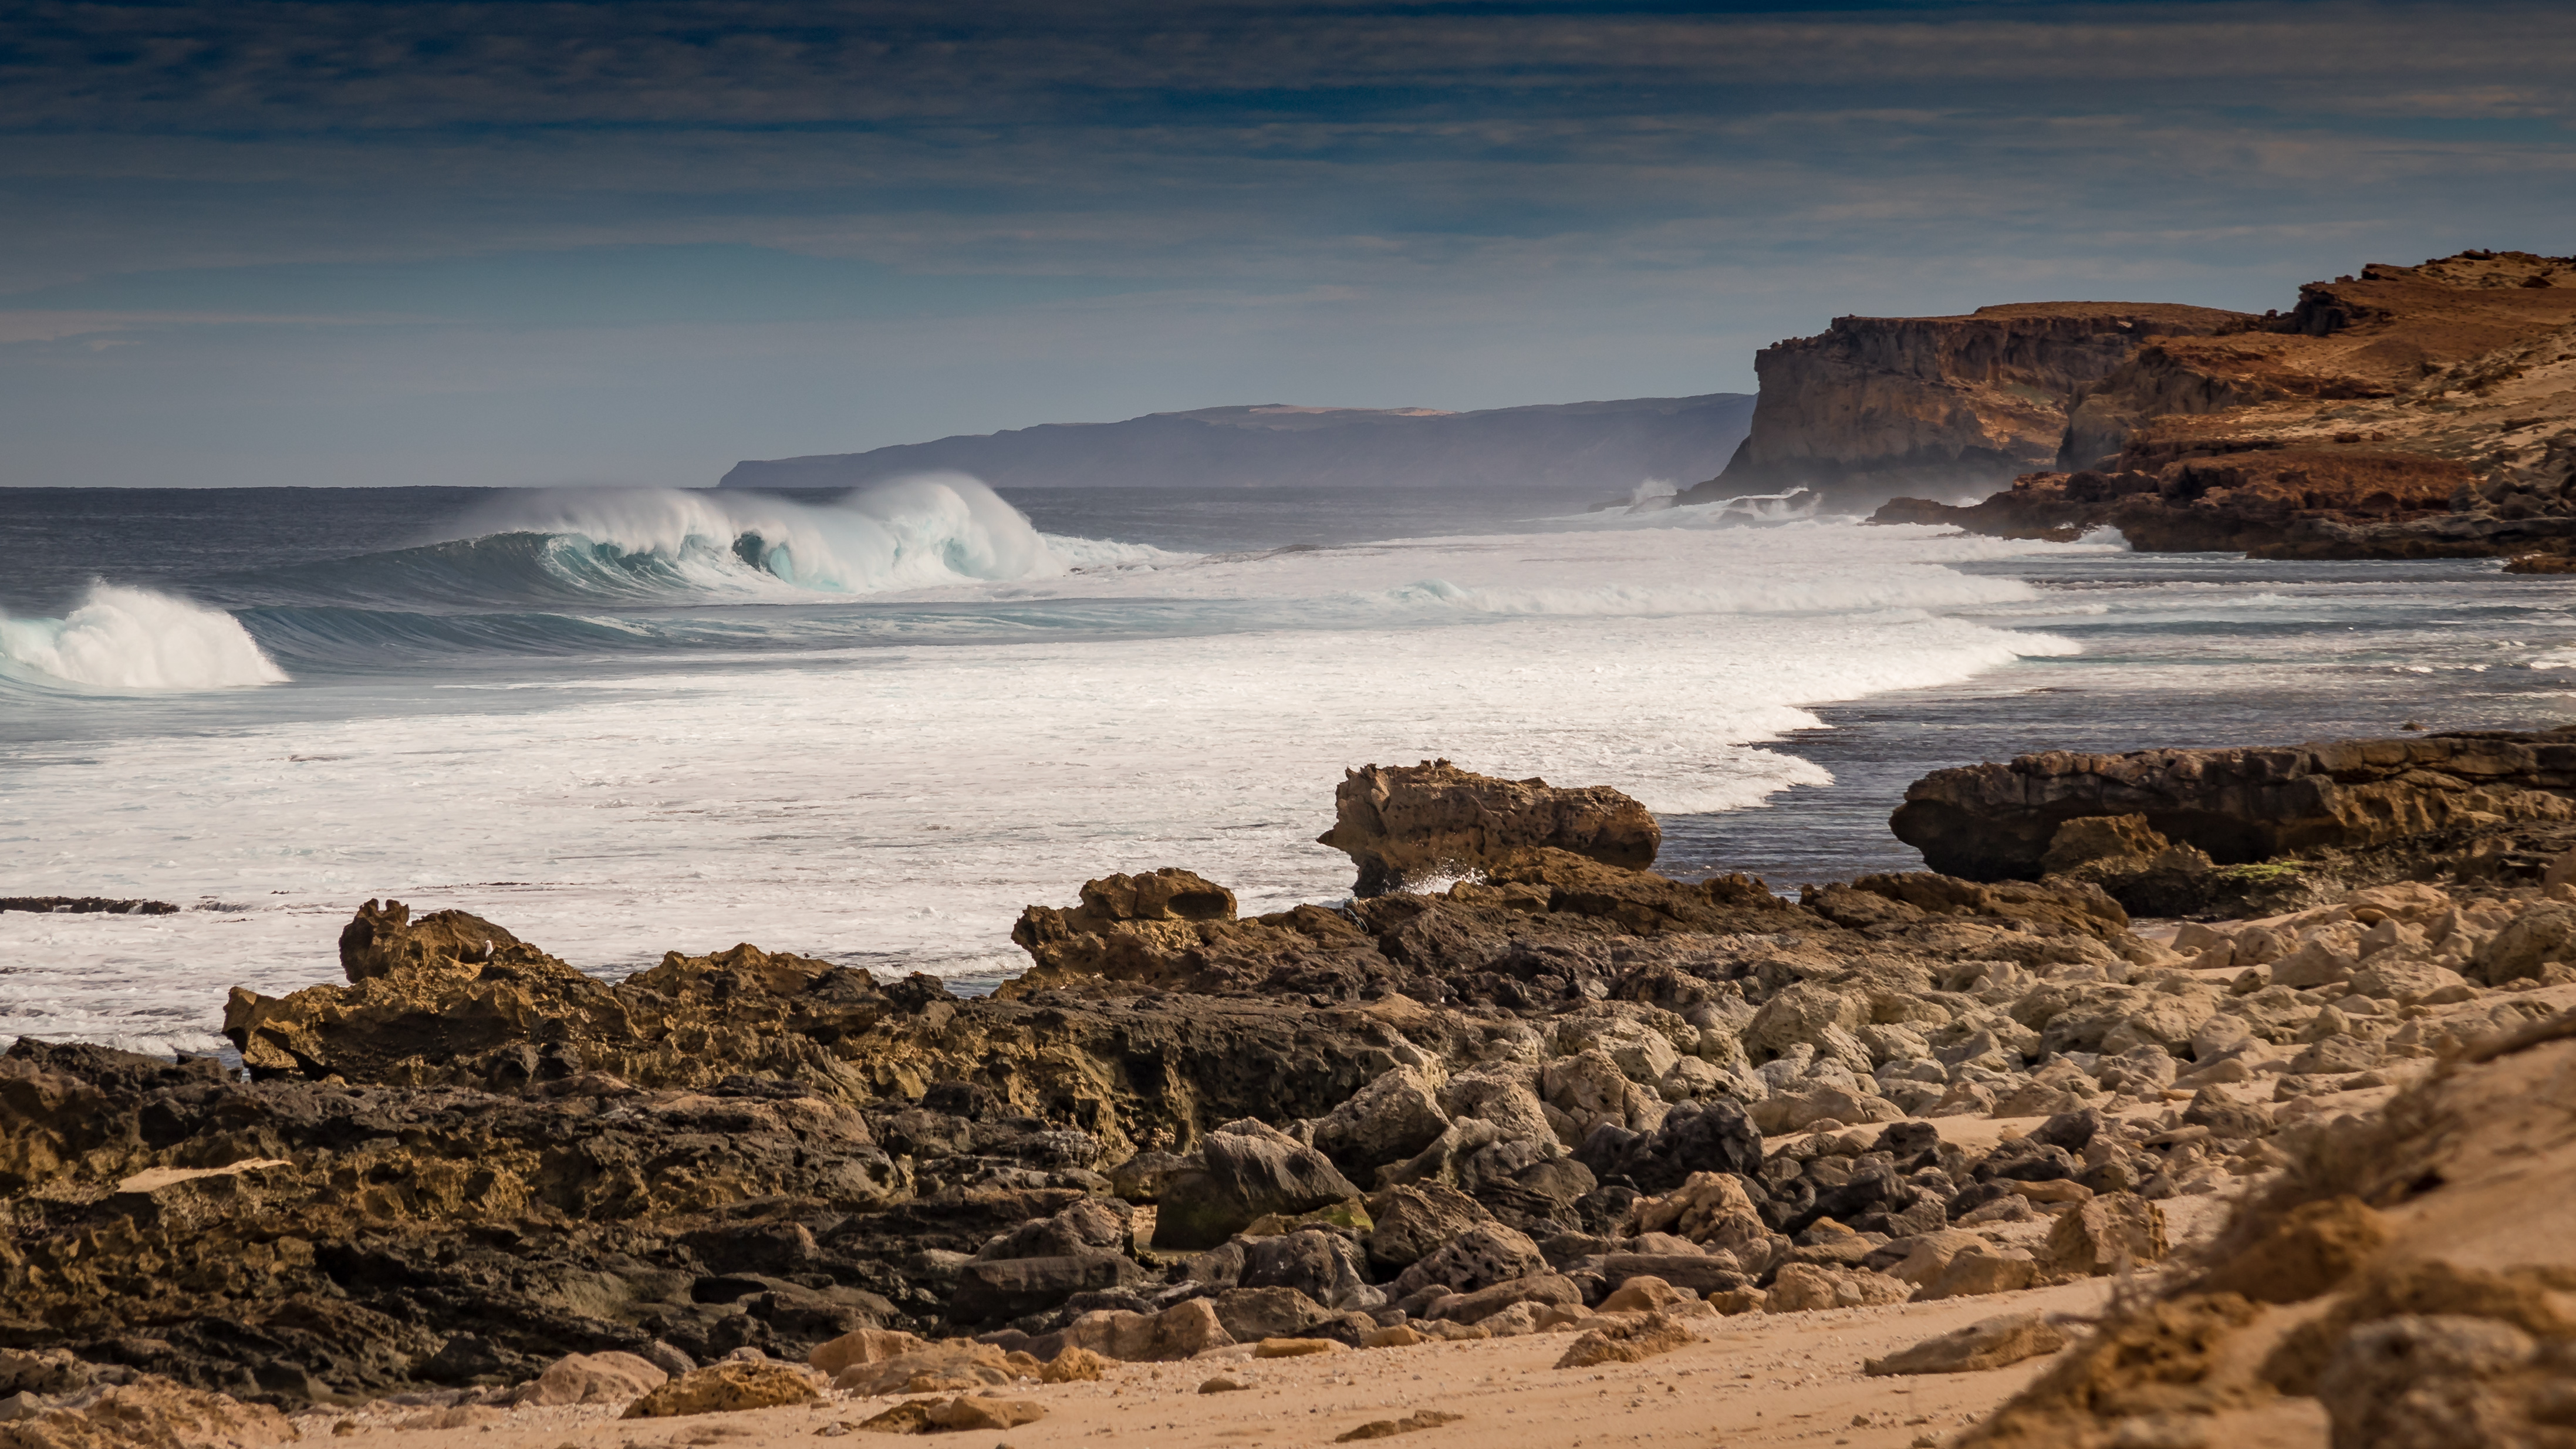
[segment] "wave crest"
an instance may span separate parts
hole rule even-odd
[[[1057,576],[1077,567],[1132,560],[1089,540],[1059,539],[1039,533],[1021,513],[975,478],[949,472],[873,486],[830,503],[812,504],[754,494],[642,490],[562,490],[514,498],[477,520],[489,532],[466,547],[493,545],[496,537],[542,537],[540,564],[558,583],[589,592],[679,588],[736,593],[784,584],[796,590],[852,594]]]
[[[0,615],[0,659],[60,680],[103,689],[160,690],[207,690],[287,682],[288,676],[264,653],[233,614],[144,589],[101,584],[92,586],[82,603],[63,618],[13,619]]]

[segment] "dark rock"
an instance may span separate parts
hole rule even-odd
[[[749,1316],[769,1325],[782,1341],[811,1344],[820,1343],[863,1328],[880,1326],[885,1316],[860,1300],[861,1295],[851,1290],[816,1291],[795,1286],[770,1290],[752,1298],[744,1305]]]
[[[1758,1174],[1762,1161],[1762,1136],[1739,1105],[1730,1100],[1686,1100],[1674,1105],[1654,1134],[1636,1134],[1609,1122],[1599,1125],[1573,1156],[1599,1179],[1623,1178],[1640,1191],[1651,1194],[1675,1190],[1694,1172],[1713,1171],[1749,1176]]]
[[[1374,1224],[1364,1243],[1371,1263],[1382,1272],[1399,1273],[1481,1224],[1494,1220],[1481,1204],[1443,1183],[1426,1182],[1388,1188],[1367,1200]]]
[[[1215,1288],[1233,1287],[1239,1283],[1248,1255],[1249,1240],[1237,1238],[1191,1258],[1183,1269],[1188,1279]]]
[[[1338,1316],[1297,1290],[1284,1287],[1237,1287],[1214,1295],[1213,1306],[1220,1322],[1237,1342],[1256,1343],[1265,1338],[1301,1338],[1312,1327]]]
[[[1079,1201],[1053,1216],[1024,1223],[986,1243],[975,1256],[984,1261],[1122,1252],[1128,1232],[1128,1219],[1121,1206],[1094,1200]]]
[[[1862,1231],[1862,1220],[1875,1217],[1883,1222],[1887,1215],[1905,1210],[1915,1202],[1918,1195],[1913,1185],[1905,1181],[1892,1165],[1880,1161],[1854,1172],[1841,1184],[1820,1188],[1813,1205],[1782,1228],[1794,1235],[1815,1219],[1829,1217]]]
[[[89,897],[46,896],[42,897],[0,897],[0,912],[13,911],[43,913],[92,913],[158,915],[176,914],[180,908],[174,904],[150,900]]]
[[[1930,1122],[1908,1120],[1890,1124],[1882,1130],[1872,1145],[1871,1151],[1887,1153],[1893,1160],[1902,1163],[1915,1161],[1928,1153],[1936,1153],[1942,1140],[1937,1126]]]
[[[801,1224],[791,1222],[729,1225],[683,1234],[678,1242],[700,1261],[720,1273],[785,1274],[809,1269],[819,1255],[813,1234]]]
[[[1247,1119],[1219,1127],[1202,1143],[1199,1167],[1175,1172],[1163,1183],[1153,1243],[1160,1250],[1189,1250],[1213,1246],[1267,1214],[1296,1215],[1363,1196],[1322,1154],[1255,1120]]]
[[[2079,1162],[2064,1148],[2027,1137],[2000,1143],[1975,1165],[1971,1175],[1980,1181],[1997,1178],[2034,1182],[2071,1178],[2080,1168]]]
[[[1008,1259],[970,1262],[960,1271],[950,1307],[951,1317],[961,1325],[1007,1321],[1057,1306],[1076,1293],[1122,1287],[1144,1281],[1146,1271],[1130,1258],[1104,1253],[1052,1257]]]
[[[1352,1239],[1341,1234],[1316,1230],[1305,1230],[1245,1243],[1243,1265],[1237,1280],[1243,1288],[1292,1287],[1317,1303],[1333,1308],[1372,1307],[1377,1295],[1365,1293],[1368,1281],[1366,1255]]]
[[[2082,1153],[2108,1120],[2098,1109],[2084,1108],[2051,1116],[2029,1134],[2030,1140],[2076,1153]]]

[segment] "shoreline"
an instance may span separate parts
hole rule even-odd
[[[1921,872],[1865,878],[1782,901],[1740,877],[1687,885],[1643,869],[1661,844],[1652,816],[1612,789],[1552,789],[1429,765],[1351,773],[1333,837],[1369,881],[1473,857],[1483,879],[1247,919],[1222,887],[1178,870],[1092,881],[1078,907],[1031,907],[1016,935],[1035,968],[992,998],[747,948],[665,963],[611,988],[476,917],[369,902],[340,938],[347,986],[232,1000],[226,1019],[251,1074],[23,1042],[0,1060],[0,1168],[14,1175],[0,1367],[31,1429],[151,1398],[168,1412],[320,1428],[662,1442],[559,1406],[747,1375],[815,1405],[740,1421],[721,1394],[674,1427],[811,1437],[961,1386],[1042,1412],[1012,1443],[1084,1437],[1094,1388],[1022,1386],[1070,1363],[1186,1424],[1269,1442],[1251,1398],[1198,1395],[1190,1361],[1296,1384],[1306,1359],[1358,1409],[1445,1409],[1403,1371],[1412,1354],[1488,1365],[1511,1436],[1575,1409],[1585,1379],[1535,1367],[1581,1341],[1653,1340],[1621,1375],[1670,1389],[1675,1413],[1763,1438],[1681,1368],[1837,1335],[1891,1354],[1929,1333],[2038,1309],[2065,1314],[2056,1367],[1958,1379],[1957,1412],[1978,1419],[2063,1372],[2114,1279],[2173,1294],[2232,1249],[2226,1220],[2298,1183],[2302,1158],[2381,1120],[2391,1098],[2436,1089],[2461,1053],[2524,1026],[2576,1019],[2576,971],[2522,941],[2560,917],[2576,950],[2576,888],[2532,879],[2558,853],[2576,862],[2576,809],[2548,786],[2483,785],[2485,804],[2428,834],[2387,836],[2368,812],[2343,817],[2344,844],[2247,873],[2133,823],[2061,831],[2046,881],[1982,884]],[[1919,1384],[1852,1380],[1849,1366],[1789,1386],[1851,1409],[1853,1443],[1914,1443],[1927,1426],[1880,1421]],[[2576,761],[2576,739],[2433,737],[2401,744],[2435,765],[2502,749],[2534,781]],[[2217,923],[2139,931],[2113,896],[2172,893],[2178,877],[2205,894]]]

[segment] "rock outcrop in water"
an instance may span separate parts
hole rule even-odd
[[[46,896],[42,897],[0,897],[0,912],[137,914],[150,915],[175,914],[179,908],[171,903],[147,900],[89,897]]]
[[[1351,854],[1360,871],[1355,889],[1366,897],[1404,888],[1405,883],[1523,864],[1545,849],[1561,850],[1617,867],[1641,869],[1652,864],[1661,845],[1661,826],[1643,805],[1610,787],[1556,788],[1537,778],[1506,782],[1473,774],[1440,759],[1411,767],[1368,766],[1348,773],[1335,792],[1337,823],[1318,842]]]
[[[1938,870],[1975,880],[2036,879],[2051,870],[2051,849],[2072,822],[2135,816],[2163,840],[2195,848],[2218,864],[2242,864],[2317,849],[2353,850],[2460,829],[2576,819],[2576,727],[2543,733],[2445,733],[2289,747],[2142,751],[2112,756],[2051,751],[1993,764],[1938,771],[1910,785],[1890,827]]]
[[[1895,493],[1929,488],[1951,493],[1987,488],[2057,458],[2074,399],[2118,370],[2154,338],[2212,336],[2242,329],[2255,319],[2216,309],[2153,303],[2056,302],[1989,306],[1967,316],[1910,318],[1837,317],[1821,335],[1778,342],[1755,357],[1761,388],[1748,435],[1721,475],[1688,491],[1679,501],[1689,503],[1802,486],[1818,489],[1836,509],[1871,507]]]
[[[2366,266],[2360,276],[2304,285],[2298,307],[2236,331],[2156,338],[2083,392],[2068,420],[2053,471],[2031,473],[1973,507],[1908,497],[1888,504],[1877,522],[1949,524],[2002,537],[2071,539],[2094,527],[2115,527],[2139,549],[2243,552],[2274,558],[2532,557],[2525,570],[2553,570],[2576,552],[2576,258],[2471,251],[2414,267]]]
[[[2160,1266],[2174,1247],[2164,1207],[2278,1170],[2335,1113],[2576,1000],[2576,889],[2513,869],[2364,884],[2365,857],[2304,908],[2147,938],[2087,871],[2185,847],[2123,790],[2214,811],[2250,801],[2284,832],[2324,819],[2457,836],[2512,826],[2508,809],[2337,805],[2334,791],[2550,792],[2560,738],[2448,736],[2195,760],[1963,774],[2098,807],[2049,831],[2037,883],[1904,872],[1818,887],[1789,902],[1740,876],[1693,884],[1494,831],[1475,880],[1244,920],[1224,887],[1180,868],[1090,881],[1073,909],[1032,908],[1020,926],[1034,969],[994,999],[743,946],[601,984],[480,917],[368,902],[341,937],[346,986],[232,1000],[226,1019],[251,1071],[23,1040],[0,1060],[0,1366],[72,1423],[83,1384],[131,1385],[257,1427],[208,1393],[289,1408],[399,1394],[423,1405],[545,1403],[572,1384],[636,1384],[747,1350],[812,1362],[849,1393],[956,1391],[1274,1340],[1361,1346],[1591,1328],[1617,1343],[1641,1314],[1776,1312],[1991,1294]],[[1615,821],[1625,797],[1529,788],[1441,768],[1368,774],[1370,798],[1521,802],[1523,826],[1579,802]],[[1381,816],[1365,843],[1460,839],[1446,808]],[[1995,792],[1942,792],[2013,824]]]

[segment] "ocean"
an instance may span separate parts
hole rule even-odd
[[[2576,580],[2503,576],[2493,561],[2341,565],[2130,553],[2114,536],[2052,546],[1713,507],[1587,513],[1594,496],[1417,490],[992,490],[954,475],[847,493],[486,489],[0,490],[0,887],[0,895],[146,896],[183,907],[162,917],[0,913],[0,1042],[25,1034],[163,1052],[216,1051],[224,994],[335,982],[338,927],[368,897],[469,909],[603,977],[744,941],[986,991],[1023,964],[1007,934],[1025,904],[1071,904],[1086,878],[1179,864],[1234,888],[1250,912],[1347,895],[1348,859],[1317,844],[1345,767],[1446,757],[1480,772],[1622,788],[1659,812],[1673,874],[1752,870],[1779,887],[1920,864],[1884,827],[1907,782],[1931,769],[2039,749],[2271,743],[2430,728],[2547,728],[2576,718]]]

